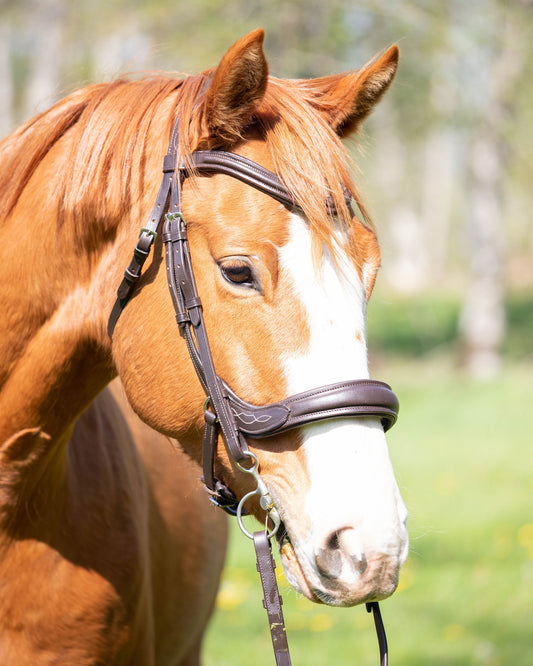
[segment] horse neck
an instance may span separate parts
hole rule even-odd
[[[70,466],[67,446],[76,420],[115,374],[108,349],[99,342],[93,315],[103,309],[93,295],[97,290],[94,277],[95,268],[87,256],[75,256],[57,225],[52,211],[44,211],[29,234],[23,210],[0,230],[0,246],[5,247],[9,238],[9,252],[0,258],[0,279],[5,286],[3,293],[3,315],[0,319],[0,513],[0,544],[9,543],[19,527],[35,522],[26,514],[31,507],[42,516],[63,515],[68,495],[67,473]]]
[[[23,196],[11,217],[0,226],[0,279],[5,287],[2,293],[2,316],[0,324],[0,443],[26,428],[39,428],[55,441],[61,439],[69,430],[78,415],[114,376],[109,351],[99,340],[104,334],[97,331],[105,326],[97,317],[103,307],[96,296],[95,275],[100,266],[87,254],[77,253],[68,230],[58,227],[53,202],[49,209],[43,208],[35,218],[32,197]],[[37,182],[36,193],[46,201],[46,193],[39,189]]]
[[[0,443],[25,428],[40,428],[55,440],[64,436],[80,413],[115,375],[106,325],[124,269],[130,257],[133,238],[154,195],[151,189],[118,208],[127,213],[111,215],[105,206],[84,209],[85,202],[69,202],[78,225],[60,216],[64,192],[59,184],[64,171],[76,167],[67,161],[73,145],[79,138],[75,132],[66,131],[59,137],[36,167],[10,215],[0,222],[0,280],[2,280],[0,336]],[[146,162],[147,173],[159,172],[160,136],[145,142],[153,148],[153,165],[148,155]],[[168,113],[170,101],[157,111],[161,114]],[[118,157],[112,168],[121,170],[122,162]],[[20,150],[15,141],[14,148],[8,144],[6,150]],[[120,172],[113,177],[118,181]]]
[[[39,512],[51,515],[69,505],[68,476],[85,464],[73,460],[71,435],[78,418],[116,374],[106,329],[107,322],[124,269],[128,262],[139,219],[130,210],[128,220],[100,232],[98,224],[87,228],[87,236],[81,244],[74,226],[59,220],[61,189],[57,184],[72,137],[66,132],[53,146],[38,165],[9,216],[0,221],[0,277],[3,287],[0,293],[0,505],[0,537],[3,524],[14,522],[30,496]],[[91,432],[87,454],[94,463],[105,462],[104,445]],[[135,202],[144,213],[145,201]],[[151,198],[156,196],[150,189],[145,196]],[[42,491],[47,496],[41,501],[38,496]],[[90,222],[88,214],[81,218]]]

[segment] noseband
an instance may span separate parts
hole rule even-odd
[[[239,504],[235,495],[214,473],[218,435],[220,431],[230,456],[238,464],[255,457],[249,450],[246,438],[268,438],[294,428],[329,419],[370,417],[379,419],[385,431],[395,424],[398,413],[398,400],[388,384],[368,379],[344,381],[296,394],[278,402],[266,405],[253,405],[237,396],[216,373],[204,322],[201,299],[198,294],[189,249],[186,222],[182,214],[181,191],[184,179],[192,174],[206,175],[219,172],[237,179],[275,199],[291,210],[298,210],[299,206],[282,181],[274,173],[238,154],[215,150],[193,152],[185,162],[178,153],[179,116],[172,130],[168,153],[164,160],[162,183],[148,222],[142,229],[131,261],[124,274],[108,324],[108,333],[111,338],[119,317],[133,292],[164,218],[162,237],[165,247],[167,279],[179,329],[186,342],[191,360],[207,397],[204,405],[203,480],[213,503],[235,516]],[[277,515],[274,506],[265,505],[271,517]],[[376,621],[381,648],[383,639]]]

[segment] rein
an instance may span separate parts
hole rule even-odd
[[[187,165],[178,154],[179,115],[173,127],[168,152],[164,160],[162,182],[148,222],[141,230],[132,258],[117,292],[117,298],[108,321],[108,335],[112,337],[118,319],[126,306],[141,275],[142,269],[164,219],[162,235],[165,251],[168,284],[180,332],[185,340],[191,360],[207,398],[204,404],[203,481],[213,503],[238,518],[241,529],[254,543],[265,598],[263,603],[267,612],[277,666],[291,666],[281,605],[274,569],[270,540],[282,526],[281,519],[264,483],[258,474],[259,460],[248,448],[246,437],[265,438],[314,422],[343,417],[378,417],[385,431],[395,424],[398,413],[398,400],[388,384],[368,379],[341,382],[296,394],[278,402],[266,405],[253,405],[238,397],[216,373],[203,318],[202,303],[197,291],[188,243],[186,222],[182,214],[181,191],[183,180],[192,173],[204,174],[221,173],[236,178],[270,196],[291,209],[298,209],[298,205],[284,184],[275,174],[246,158],[229,152],[214,150],[193,152]],[[229,454],[241,471],[253,475],[257,488],[238,501],[232,490],[214,476],[218,434],[221,433]],[[241,522],[245,503],[254,495],[259,496],[260,504],[267,515],[267,525],[264,531],[250,534]],[[373,612],[380,650],[380,665],[388,665],[387,643],[378,603],[367,603],[367,612]],[[243,466],[244,461],[252,461],[251,467]],[[268,519],[274,525],[269,532]]]

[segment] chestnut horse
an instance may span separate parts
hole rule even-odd
[[[193,151],[222,149],[247,158],[277,174],[299,206],[292,209],[229,175],[191,173],[183,184],[183,206],[195,274],[217,373],[242,399],[260,406],[321,385],[368,377],[364,315],[380,261],[377,240],[351,178],[342,138],[355,131],[388,87],[398,66],[396,46],[359,71],[311,80],[282,80],[269,77],[259,29],[238,41],[213,70],[181,79],[159,76],[92,86],[74,93],[6,138],[0,146],[0,270],[3,276],[0,369],[1,512],[0,539],[0,658],[3,664],[195,664],[198,644],[213,601],[225,545],[224,521],[197,494],[205,396],[177,328],[158,236],[149,262],[110,339],[106,329],[124,267],[154,201],[171,129],[179,113],[179,152],[186,163]],[[248,443],[283,524],[282,559],[289,583],[311,600],[346,607],[392,595],[407,553],[406,512],[395,481],[379,418],[335,418]],[[214,474],[240,498],[252,489],[250,477],[237,468],[220,440]],[[149,427],[180,442],[181,453],[133,421],[106,386],[118,375],[132,409]],[[358,202],[359,217],[346,202],[347,192]],[[262,522],[265,515],[257,502],[249,507]]]

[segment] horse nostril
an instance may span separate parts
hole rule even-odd
[[[328,536],[323,542],[323,546],[318,548],[316,552],[315,559],[316,565],[321,575],[327,578],[339,578],[362,573],[366,570],[367,564],[356,529],[350,527],[346,527],[335,531]]]
[[[315,560],[318,570],[323,577],[330,578],[338,578],[342,571],[342,556],[337,546],[333,547],[329,545],[333,543],[338,544],[338,539],[333,537],[328,540],[328,542],[324,548],[319,548],[316,553]]]
[[[335,531],[329,538],[327,542],[327,546],[328,550],[338,550],[339,548],[339,531]]]

